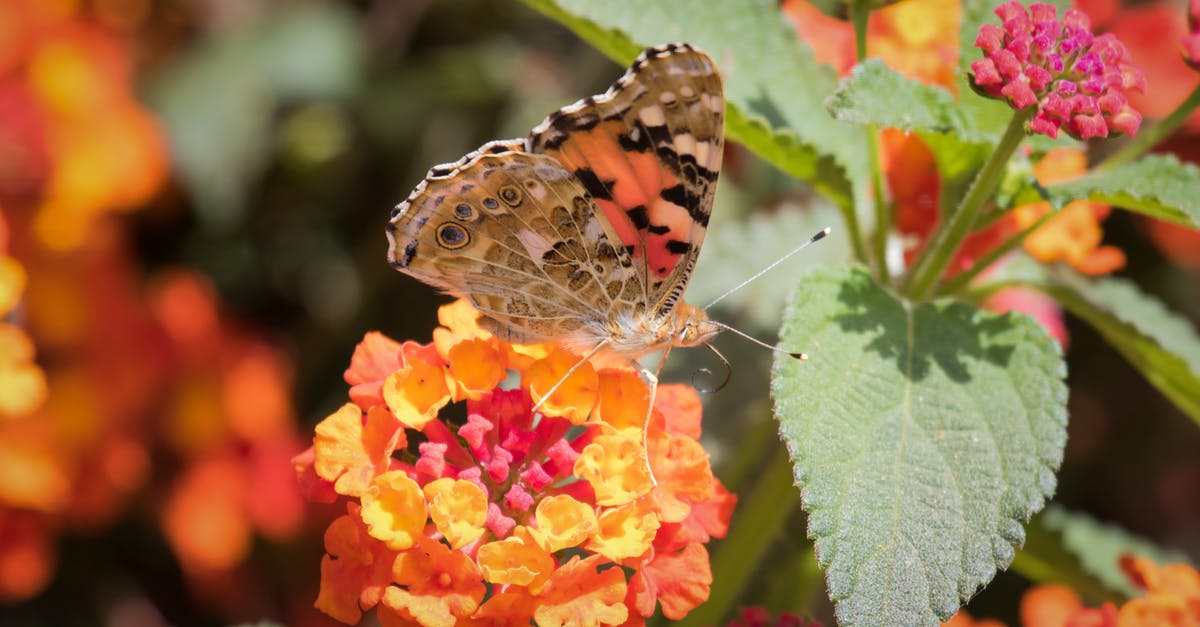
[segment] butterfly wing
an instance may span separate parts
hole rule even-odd
[[[390,263],[397,269],[453,295],[468,298],[485,317],[485,324],[509,341],[528,342],[565,339],[588,345],[604,337],[599,322],[608,320],[617,309],[637,307],[645,291],[629,253],[611,238],[592,197],[576,178],[552,157],[524,152],[522,141],[510,142],[492,142],[456,163],[435,167],[407,200],[397,206],[387,228]]]
[[[639,272],[647,303],[662,317],[669,313],[681,296],[693,268],[705,234],[722,159],[724,106],[722,81],[710,57],[686,44],[674,44],[646,50],[604,95],[590,97],[554,113],[532,131],[527,143],[530,152],[549,154],[571,171],[593,198],[608,222],[608,231],[624,245]]]

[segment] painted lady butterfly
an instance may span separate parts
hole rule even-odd
[[[721,78],[709,56],[685,43],[646,49],[606,93],[581,100],[550,115],[524,139],[490,142],[455,163],[435,166],[407,199],[394,209],[387,229],[390,265],[450,294],[467,298],[483,316],[481,325],[504,339],[520,343],[560,340],[589,355],[606,348],[632,358],[659,350],[705,343],[724,327],[681,299],[705,234],[722,159],[724,103]]]

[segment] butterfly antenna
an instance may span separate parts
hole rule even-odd
[[[704,324],[710,324],[722,330],[731,332],[760,346],[776,352],[788,355],[793,358],[803,361],[808,360],[807,354],[802,352],[794,352],[785,350],[769,344],[731,326],[712,320],[708,320]]]
[[[706,311],[716,304],[743,287],[765,274],[790,258],[808,246],[818,241],[828,235],[832,231],[828,226],[811,237],[811,238],[782,257],[778,259],[718,297],[703,308]]]
[[[708,368],[702,368],[695,370],[692,374],[691,380],[694,387],[699,391],[705,393],[714,393],[724,388],[730,380],[732,375],[732,367],[729,361],[715,347],[710,344],[705,344],[724,364],[726,372],[721,382],[714,388],[704,388],[697,384],[696,379],[700,376],[712,376],[712,371]]]

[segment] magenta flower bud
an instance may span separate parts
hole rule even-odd
[[[1007,81],[1017,80],[1021,77],[1023,65],[1021,61],[1010,51],[1006,49],[998,51],[990,57],[995,63],[999,72],[1004,78]]]
[[[1068,132],[1082,139],[1088,139],[1092,137],[1098,137],[1107,135],[1108,129],[1104,119],[1098,114],[1077,114],[1072,119],[1073,133],[1069,128]]]
[[[1031,132],[1043,134],[1056,139],[1061,122],[1050,117],[1045,112],[1038,112],[1030,123],[1030,128]]]
[[[1055,6],[1045,3],[1032,3],[1029,7],[1032,19],[1036,23],[1041,23],[1054,22],[1057,27],[1057,10]]]
[[[1013,81],[1002,87],[1001,92],[1015,108],[1022,109],[1037,104],[1038,98],[1028,83],[1021,81]]]
[[[1139,127],[1142,120],[1142,115],[1127,104],[1122,110],[1112,117],[1110,125],[1126,135],[1133,135]]]
[[[1091,94],[1100,94],[1105,90],[1107,86],[1103,76],[1091,76],[1078,83],[1083,92]]]
[[[999,73],[995,63],[990,59],[985,58],[972,62],[970,66],[974,74],[974,80],[976,84],[981,86],[1002,84],[1004,80]]]
[[[1053,79],[1053,75],[1050,71],[1038,66],[1029,66],[1025,72],[1026,76],[1029,80],[1029,84],[1033,91],[1038,92],[1044,92]]]
[[[1144,74],[1131,64],[1127,48],[1111,34],[1093,35],[1088,15],[1077,9],[1067,9],[1060,20],[1054,5],[1038,2],[1026,7],[1016,0],[1012,0],[994,10],[1003,25],[985,24],[980,29],[974,45],[983,52],[984,58],[971,63],[973,85],[981,94],[1006,101],[1017,110],[1037,106],[1028,130],[1054,137],[1060,129],[1077,138],[1101,137],[1116,133],[1135,133],[1142,117],[1128,105],[1126,91],[1144,91]],[[1194,42],[1184,39],[1185,59],[1191,46],[1200,62],[1200,32]],[[1200,0],[1189,0],[1196,14],[1193,21],[1200,22]]]
[[[1113,90],[1101,96],[1097,100],[1097,104],[1101,112],[1111,116],[1120,113],[1127,105],[1127,100],[1121,92]]]
[[[1073,97],[1069,100],[1073,112],[1078,113],[1095,114],[1099,113],[1099,109],[1096,98],[1088,95],[1081,94]]]
[[[1027,33],[1020,33],[1009,41],[1005,48],[1014,55],[1019,62],[1024,63],[1028,62],[1031,56],[1033,40],[1032,36]]]
[[[981,27],[978,35],[973,45],[983,50],[985,54],[991,54],[1002,48],[1003,44],[1004,32],[1001,28],[993,24],[984,24]]]
[[[1013,0],[996,8],[994,12],[1001,19],[1002,23],[1006,24],[1014,20],[1028,20],[1028,14],[1023,6],[1017,0]]]
[[[1069,100],[1056,93],[1050,93],[1045,98],[1042,105],[1042,110],[1039,115],[1044,114],[1061,121],[1069,118],[1072,108]]]

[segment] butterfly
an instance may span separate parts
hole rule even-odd
[[[711,57],[686,43],[647,48],[605,93],[583,99],[550,115],[524,139],[489,142],[456,162],[433,167],[408,198],[393,209],[387,229],[389,262],[394,268],[454,296],[467,298],[482,315],[480,325],[503,339],[518,343],[561,341],[590,357],[604,348],[631,359],[661,350],[705,344],[725,326],[710,320],[703,310],[681,300],[707,229],[722,158],[725,103],[721,78]]]

